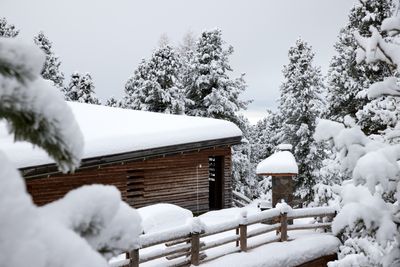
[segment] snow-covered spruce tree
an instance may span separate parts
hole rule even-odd
[[[257,164],[268,157],[273,154],[275,149],[279,143],[281,131],[280,130],[282,126],[280,120],[279,114],[278,113],[267,110],[267,116],[259,121],[255,125],[251,127],[249,140],[251,145],[251,162]]]
[[[392,74],[393,69],[384,62],[377,62],[373,64],[362,63],[357,65],[355,53],[357,46],[353,33],[358,32],[363,36],[370,36],[369,27],[373,26],[379,29],[380,25],[384,19],[390,15],[392,3],[392,0],[363,0],[356,2],[348,17],[348,22],[344,28],[342,28],[339,34],[339,39],[335,45],[336,54],[331,61],[328,73],[327,81],[328,97],[328,117],[333,120],[342,122],[344,116],[349,115],[354,118],[358,118],[358,123],[367,134],[376,133],[385,127],[386,122],[378,118],[379,116],[375,114],[371,111],[371,107],[365,107],[368,102],[366,95],[366,91],[370,85]]]
[[[313,137],[317,118],[321,115],[324,103],[322,97],[322,92],[323,86],[319,68],[313,66],[314,53],[312,52],[311,48],[305,41],[298,39],[293,47],[289,48],[289,63],[283,67],[284,80],[280,88],[280,97],[278,109],[282,120],[281,135],[280,143],[287,143],[293,145],[293,152],[299,167],[299,173],[295,180],[295,193],[303,199],[305,204],[311,201],[312,197],[312,188],[318,179],[318,171],[322,165],[322,161],[325,157],[322,145],[316,142]]]
[[[229,73],[233,70],[229,64],[229,57],[233,52],[233,46],[225,48],[221,30],[217,29],[203,32],[196,43],[196,47],[190,67],[186,70],[189,74],[184,82],[187,98],[192,101],[187,110],[187,114],[197,116],[209,117],[228,120],[237,123],[237,117],[235,113],[240,110],[247,108],[248,101],[244,101],[239,98],[241,93],[246,89],[246,84],[243,75],[236,79],[229,78]]]
[[[186,101],[183,89],[180,82],[179,73],[181,65],[177,55],[173,48],[169,45],[165,45],[155,50],[149,60],[143,60],[135,71],[133,76],[126,82],[125,89],[124,106],[132,109],[166,113],[181,114],[185,112]]]
[[[388,145],[370,138],[364,134],[358,126],[347,128],[341,123],[324,120],[320,120],[317,126],[316,135],[317,140],[331,140],[335,150],[339,152],[343,171],[352,173],[352,183],[345,183],[339,191],[341,210],[334,220],[332,226],[333,233],[344,243],[340,248],[339,259],[328,266],[397,266],[400,262],[399,233],[399,205],[398,207],[400,168],[396,161],[400,159],[400,145]]]
[[[193,74],[192,74],[194,70],[192,65],[194,61],[194,55],[196,48],[196,39],[193,33],[189,31],[184,36],[182,42],[177,49],[181,66],[181,69],[179,73],[180,77],[181,84],[184,86],[191,83]]]
[[[238,123],[238,127],[243,131],[242,143],[233,147],[232,152],[232,172],[233,184],[232,186],[234,191],[239,192],[251,199],[258,197],[258,185],[257,178],[255,174],[255,168],[251,161],[251,145],[249,141],[251,132],[251,126],[247,118],[242,115],[238,115],[237,119]]]
[[[186,111],[188,115],[214,118],[228,120],[237,124],[246,137],[248,130],[248,123],[240,117],[235,112],[247,108],[248,101],[242,101],[239,97],[242,92],[246,89],[246,84],[244,79],[244,75],[236,79],[229,78],[229,74],[232,70],[229,64],[229,57],[233,52],[232,45],[225,49],[225,44],[222,38],[222,32],[217,29],[203,32],[196,43],[194,52],[188,51],[191,58],[187,57],[182,80],[189,102]],[[241,145],[233,147],[232,152],[233,169],[234,183],[233,187],[243,193],[250,198],[254,197],[254,189],[256,186],[253,175],[251,175],[250,154],[250,147],[248,142]]]
[[[263,160],[273,154],[277,145],[279,144],[280,125],[280,121],[279,114],[271,111],[267,109],[267,116],[261,120],[257,122],[257,124],[250,127],[249,135],[250,153],[250,176],[253,182],[256,186],[254,196],[262,198],[266,200],[272,196],[271,187],[272,186],[270,177],[262,177],[256,175],[256,168],[259,162]]]
[[[105,258],[138,247],[138,239],[140,232],[140,219],[137,213],[121,201],[121,195],[115,187],[91,186],[76,190],[63,199],[43,207],[36,207],[27,192],[23,179],[18,171],[2,152],[0,155],[0,262],[15,267],[26,266],[28,258],[30,266],[41,267],[57,266],[62,267],[108,266],[107,262],[96,250],[102,253]],[[16,141],[27,141],[45,150],[56,162],[62,172],[73,171],[79,164],[82,153],[83,137],[71,111],[64,101],[62,95],[40,76],[45,58],[43,53],[32,45],[23,44],[18,40],[0,38],[0,116],[8,125],[8,132],[14,136]],[[2,135],[6,134],[6,127],[1,127]]]
[[[109,97],[111,98],[107,99],[105,105],[111,107],[122,107],[123,103],[122,105],[122,102],[114,97]]]
[[[52,50],[52,44],[44,34],[43,32],[40,32],[34,39],[35,44],[39,46],[46,55],[46,60],[42,70],[41,74],[44,79],[51,80],[57,87],[61,88],[63,87],[64,75],[59,68],[61,63],[58,57]]]
[[[86,72],[83,76],[78,72],[74,72],[71,76],[71,80],[68,86],[64,88],[63,93],[64,91],[65,99],[69,101],[73,101],[82,103],[97,104],[101,104],[95,94],[95,87],[92,79],[90,74]]]
[[[384,130],[382,139],[372,135],[367,137],[358,126],[347,128],[340,124],[330,121],[320,121],[316,133],[319,139],[332,139],[337,150],[341,151],[343,167],[352,171],[352,184],[344,185],[341,194],[342,199],[340,212],[333,222],[332,229],[344,242],[340,249],[339,259],[328,266],[400,266],[400,168],[398,163],[400,159],[400,122],[397,118],[397,125]],[[381,61],[397,67],[398,72],[400,68],[400,47],[397,43],[389,41],[382,36],[378,29],[370,27],[371,37],[365,37],[358,33],[354,34],[359,46],[356,57],[358,62],[375,63]],[[367,92],[368,99],[377,99],[385,96],[400,97],[400,87],[395,76],[391,76],[370,86]],[[396,37],[400,31],[400,16],[384,19],[380,29],[392,37]]]
[[[0,17],[0,37],[15,37],[18,35],[19,31],[20,30],[17,30],[13,24],[8,24],[6,18],[2,17],[1,19]]]

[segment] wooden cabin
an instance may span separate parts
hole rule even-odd
[[[5,148],[6,153],[21,171],[26,181],[28,191],[36,204],[42,205],[60,198],[69,191],[80,186],[90,184],[106,184],[115,185],[121,192],[124,200],[132,206],[137,208],[157,203],[168,203],[175,204],[198,213],[210,210],[232,207],[231,172],[231,146],[241,142],[241,132],[236,125],[226,121],[206,118],[164,114],[107,107],[103,106],[77,103],[69,103],[81,128],[85,142],[83,158],[80,168],[73,174],[62,174],[43,151],[26,143],[13,143],[10,138],[0,138],[0,145]]]

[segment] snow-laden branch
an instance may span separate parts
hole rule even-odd
[[[396,66],[398,71],[400,71],[400,46],[386,41],[384,39],[375,27],[370,27],[371,37],[363,37],[358,32],[354,33],[355,40],[356,40],[359,47],[356,52],[356,58],[358,64],[365,60],[368,63],[372,63],[380,61]],[[400,96],[400,87],[397,85],[395,77],[389,77],[384,80],[385,81],[374,83],[368,91],[368,98],[371,99],[389,95],[394,96]],[[393,32],[395,29],[397,32],[400,28],[400,18],[397,17],[384,20],[381,28],[384,30]]]
[[[11,39],[2,39],[0,43],[0,118],[6,119],[8,123],[10,133],[14,135],[15,140],[20,141],[27,141],[44,149],[57,163],[63,172],[74,170],[79,164],[83,149],[83,137],[79,127],[70,109],[64,100],[59,89],[52,86],[50,82],[43,79],[40,75],[44,61],[44,55],[38,48],[31,45],[26,45],[17,40]]]
[[[361,131],[359,127],[345,128],[343,124],[327,120],[319,120],[316,128],[315,137],[317,141],[332,140],[335,147],[341,154],[343,158],[343,168],[352,173],[353,181],[355,185],[362,184],[366,185],[373,194],[377,185],[381,186],[384,191],[391,191],[395,190],[396,183],[400,176],[400,168],[397,162],[400,158],[400,145],[388,145],[378,141],[373,140],[368,137]]]

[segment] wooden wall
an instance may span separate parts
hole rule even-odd
[[[118,163],[101,167],[91,168],[76,171],[75,174],[58,174],[43,178],[26,179],[28,192],[32,195],[35,204],[42,205],[61,197],[70,190],[86,184],[113,184],[121,191],[124,199],[132,206],[137,208],[157,203],[169,203],[178,205],[196,212],[203,212],[208,210],[208,156],[224,156],[224,191],[223,196],[225,208],[230,207],[232,202],[231,181],[231,151],[229,146],[219,148],[214,148],[180,154],[123,163]]]

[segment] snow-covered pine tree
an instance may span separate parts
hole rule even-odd
[[[270,110],[267,110],[267,116],[260,120],[255,125],[251,127],[249,140],[251,145],[251,162],[257,164],[271,155],[274,151],[276,147],[279,143],[281,131],[280,130],[282,126],[281,125],[279,114]]]
[[[51,80],[57,87],[62,88],[64,80],[64,75],[59,68],[61,63],[58,56],[53,53],[52,48],[52,44],[44,34],[45,33],[41,32],[36,36],[34,37],[34,41],[36,45],[38,45],[41,49],[46,55],[46,60],[42,70],[41,74],[44,79]]]
[[[75,103],[78,99],[78,93],[80,85],[81,75],[79,72],[75,72],[71,75],[71,79],[68,85],[63,88],[63,92],[64,94],[65,100],[70,101],[75,101]]]
[[[281,143],[288,143],[293,145],[293,153],[297,161],[299,168],[299,174],[295,180],[295,186],[296,194],[302,197],[306,203],[312,200],[312,188],[318,179],[318,171],[325,156],[322,148],[322,144],[318,144],[313,137],[317,118],[322,114],[324,103],[322,97],[322,93],[323,85],[319,68],[313,66],[313,62],[314,54],[311,48],[305,41],[298,39],[293,47],[288,50],[289,62],[283,69],[284,81],[280,88],[279,112],[282,119],[281,138]]]
[[[100,104],[100,102],[98,99],[95,95],[95,88],[94,83],[90,74],[91,73],[85,73],[81,78],[80,83],[80,87],[78,93],[78,102],[84,103],[95,104]]]
[[[250,162],[251,166],[250,173],[250,177],[252,177],[253,182],[256,186],[254,196],[263,198],[267,198],[272,196],[271,187],[272,186],[271,181],[269,177],[262,177],[256,175],[256,167],[260,162],[274,153],[276,147],[279,143],[280,137],[281,121],[278,113],[267,110],[267,116],[257,122],[257,124],[250,127],[249,133],[250,155]]]
[[[8,24],[6,18],[2,17],[1,19],[0,17],[0,37],[15,37],[18,35],[19,31],[20,30],[17,30],[13,24]]]
[[[355,53],[357,46],[353,33],[358,32],[363,36],[370,36],[369,27],[373,26],[379,29],[382,21],[390,15],[392,3],[392,0],[365,0],[361,1],[357,1],[354,6],[350,11],[348,18],[348,22],[344,28],[342,28],[339,34],[339,39],[335,45],[336,55],[332,58],[328,72],[327,82],[328,98],[328,117],[333,120],[342,122],[344,116],[348,115],[359,118],[359,124],[367,134],[376,133],[384,128],[386,122],[374,119],[374,114],[370,114],[370,108],[368,108],[362,113],[356,114],[364,108],[368,101],[366,97],[366,91],[370,85],[392,74],[392,68],[384,62],[377,62],[373,64],[366,64],[365,62],[357,65]]]
[[[71,80],[68,86],[64,88],[64,92],[66,100],[84,103],[95,104],[100,104],[100,102],[95,95],[95,90],[94,92],[95,87],[92,79],[90,74],[86,73],[82,75],[78,72],[74,72],[71,76]]]
[[[194,61],[194,55],[196,48],[196,39],[194,35],[191,31],[188,31],[184,36],[182,42],[179,46],[177,50],[179,55],[179,59],[181,64],[180,79],[183,86],[187,85],[191,83],[193,74],[192,75],[193,69],[192,65]]]
[[[215,118],[228,120],[237,124],[241,129],[245,136],[247,136],[249,124],[243,117],[237,115],[236,112],[247,107],[248,101],[242,101],[239,97],[242,92],[246,89],[246,84],[244,79],[244,75],[236,79],[231,79],[228,74],[233,70],[229,64],[229,57],[233,52],[233,46],[225,47],[225,43],[222,39],[222,32],[217,29],[203,32],[196,43],[193,51],[192,42],[192,38],[188,38],[186,45],[182,78],[182,82],[186,91],[186,95],[189,100],[186,113],[189,115]],[[234,184],[234,189],[243,193],[250,198],[255,197],[254,188],[256,188],[255,177],[251,175],[250,152],[250,143],[246,143],[233,147],[232,153]]]
[[[122,107],[122,102],[114,97],[113,96],[108,99],[106,101],[105,105],[111,107]]]
[[[238,126],[242,131],[243,135],[242,139],[242,143],[233,147],[232,152],[232,179],[233,177],[232,186],[234,191],[242,193],[250,199],[252,199],[258,196],[258,187],[257,178],[255,174],[255,169],[251,161],[251,145],[249,141],[251,132],[251,127],[250,123],[247,118],[242,115],[238,115],[237,120]]]
[[[133,109],[167,113],[180,114],[184,113],[187,101],[179,79],[179,73],[181,65],[177,55],[173,48],[169,45],[165,45],[155,50],[149,60],[143,60],[135,71],[133,76],[126,82],[125,89],[124,106]]]
[[[330,266],[400,266],[400,168],[398,163],[400,159],[400,118],[397,118],[397,125],[383,130],[383,138],[379,138],[375,135],[366,136],[356,124],[346,129],[344,125],[331,121],[320,121],[315,132],[318,139],[332,140],[335,149],[340,151],[343,167],[352,174],[352,183],[344,184],[341,190],[341,210],[334,220],[332,226],[332,231],[342,239],[343,244],[340,248],[338,261],[333,262]],[[400,72],[400,47],[398,43],[383,36],[376,27],[369,28],[372,37],[366,37],[359,33],[354,34],[359,46],[356,57],[358,63],[364,63],[374,64],[381,61],[396,67]],[[366,93],[369,99],[378,99],[387,96],[400,98],[400,88],[397,76],[392,76],[371,85]],[[400,30],[400,17],[397,13],[394,17],[383,20],[380,29],[392,37],[398,37]]]
[[[244,101],[239,98],[241,93],[246,89],[246,84],[243,75],[235,80],[228,76],[232,71],[229,61],[229,57],[233,52],[233,46],[225,48],[221,30],[216,29],[203,32],[196,44],[196,49],[193,56],[193,59],[188,70],[189,75],[185,75],[188,79],[184,80],[184,85],[187,96],[192,102],[187,111],[189,115],[208,117],[220,119],[224,119],[236,122],[237,118],[235,112],[246,108],[249,101]]]
[[[194,53],[196,46],[196,39],[194,33],[191,31],[187,31],[183,37],[182,42],[179,46],[177,50],[180,58],[188,57]]]

